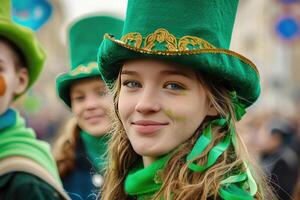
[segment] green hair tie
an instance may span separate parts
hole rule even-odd
[[[231,97],[231,101],[232,101],[234,107],[235,117],[238,122],[246,112],[246,106],[244,104],[240,103],[240,102],[235,91],[230,93]]]
[[[203,152],[211,142],[212,140],[212,130],[211,132],[212,125],[222,126],[226,125],[226,120],[224,119],[216,119],[218,120],[214,120],[208,124],[208,126],[203,130],[202,134],[198,140],[196,142],[192,150],[187,156],[187,161],[191,161],[203,153]],[[199,165],[192,162],[188,165],[189,169],[190,169],[196,172],[202,172],[213,165],[219,157],[228,147],[230,143],[230,136],[231,135],[227,134],[224,139],[210,150],[208,154],[208,160],[206,164],[204,165]]]
[[[228,120],[223,118],[211,121],[203,131],[190,153],[187,156],[188,166],[189,169],[195,172],[202,172],[214,165],[220,156],[229,146],[231,141],[236,152],[237,147],[236,136],[235,129],[230,119]],[[222,187],[219,189],[219,193],[222,198],[226,200],[247,200],[254,199],[253,197],[257,191],[257,186],[253,178],[247,163],[243,162],[246,168],[246,172],[230,176],[225,179],[221,182]],[[208,153],[208,160],[204,165],[200,165],[189,161],[192,161],[204,152],[204,151],[212,141],[212,126],[219,126],[223,127],[227,124],[229,124],[229,130],[224,139],[212,148]]]

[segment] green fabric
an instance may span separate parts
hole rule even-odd
[[[228,50],[230,44],[231,36],[238,4],[238,0],[229,1],[225,0],[202,1],[194,0],[167,0],[163,1],[159,0],[129,0],[127,10],[122,37],[107,35],[106,34],[98,52],[98,64],[102,78],[110,88],[117,77],[123,60],[142,58],[147,58],[160,59],[177,63],[195,69],[205,76],[209,76],[215,80],[220,84],[224,85],[231,91],[236,91],[239,101],[247,107],[251,105],[258,97],[260,93],[260,81],[259,74],[254,64],[249,60],[243,56],[235,52]],[[185,46],[179,44],[184,44],[183,40],[188,44]],[[188,38],[183,36],[194,36]]]
[[[142,161],[136,164],[136,166],[130,171],[125,180],[125,191],[128,195],[133,196],[137,196],[138,200],[142,200],[147,198],[151,196],[157,192],[160,188],[162,184],[159,173],[165,166],[170,158],[171,154],[167,154],[149,165],[145,168],[144,169]]]
[[[113,33],[117,35],[121,33],[123,25],[123,21],[119,19],[113,17],[107,16],[89,16],[78,20],[71,24],[69,30],[69,43],[70,59],[71,63],[69,71],[58,76],[56,80],[56,84],[57,94],[68,107],[71,107],[70,98],[70,87],[73,82],[80,79],[98,76],[100,79],[100,73],[97,67],[97,54],[98,48],[102,40],[104,33],[108,31]]]
[[[231,98],[234,108],[235,115],[235,119],[238,121],[242,119],[243,115],[245,115],[246,111],[245,108],[246,110],[246,106],[244,104],[240,103],[237,96],[235,91],[231,93]]]
[[[98,170],[103,170],[106,164],[106,159],[105,155],[107,150],[107,143],[109,139],[109,137],[108,135],[98,136],[94,136],[84,131],[81,131],[80,134],[80,138],[81,136],[84,146],[85,150],[90,161],[92,162],[93,166],[94,167]]]
[[[65,199],[58,194],[56,190],[44,181],[35,176],[27,173],[21,172],[13,172],[4,175],[0,177],[0,199],[3,200],[25,200],[23,199],[30,200],[58,200]]]
[[[191,161],[203,153],[203,152],[211,142],[212,138],[212,125],[223,126],[227,123],[225,119],[219,119],[211,122],[209,124],[204,130],[199,138],[196,142],[192,150],[188,155],[187,157],[187,161]],[[189,165],[189,168],[194,171],[197,172],[202,172],[211,167],[216,162],[219,157],[228,147],[230,143],[230,139],[231,135],[227,134],[224,139],[223,141],[216,145],[209,151],[208,156],[208,160],[206,164],[202,166],[194,163],[192,161]]]
[[[62,184],[61,183],[56,166],[56,164],[51,154],[50,147],[48,143],[41,141],[36,139],[36,136],[33,130],[25,127],[25,122],[23,118],[19,114],[16,110],[16,124],[12,125],[13,126],[7,128],[0,131],[0,160],[12,156],[20,156],[29,158],[35,161],[45,169],[56,179],[58,183]]]
[[[195,172],[202,172],[214,165],[219,157],[229,146],[231,142],[236,150],[236,141],[235,130],[231,123],[227,120],[222,118],[211,121],[202,132],[191,151],[187,156],[187,160],[189,169]],[[172,154],[168,154],[145,168],[144,169],[141,162],[136,165],[129,173],[125,180],[125,192],[131,196],[137,196],[139,200],[146,199],[152,196],[160,189],[162,182],[159,178],[159,171],[163,170],[168,160]],[[247,200],[253,199],[257,191],[257,186],[254,180],[247,164],[245,162],[246,172],[238,172],[234,174],[230,174],[229,176],[224,175],[224,180],[221,181],[221,186],[219,190],[219,194],[222,199],[229,200]],[[203,165],[199,165],[191,162],[203,153],[212,140],[212,126],[220,126],[222,127],[229,126],[229,130],[224,139],[214,146],[208,153],[208,161]]]
[[[41,45],[36,38],[33,31],[25,27],[18,25],[11,21],[10,17],[10,0],[0,0],[1,9],[0,10],[0,36],[2,36],[14,43],[21,51],[24,54],[27,66],[29,70],[29,81],[27,89],[35,82],[41,72],[46,55]]]
[[[221,154],[229,147],[230,143],[232,143],[236,151],[236,133],[234,127],[231,122],[231,120],[221,119],[216,119],[209,123],[205,129],[203,130],[201,135],[195,144],[192,150],[187,157],[187,161],[190,162],[188,166],[191,171],[198,172],[202,172],[214,165]],[[246,168],[246,173],[238,173],[230,176],[221,181],[221,188],[219,189],[219,193],[222,198],[226,200],[253,199],[253,197],[257,191],[257,186],[254,180],[247,164],[245,162],[244,164]],[[208,153],[208,158],[207,162],[203,165],[196,164],[189,161],[192,161],[202,154],[207,147],[212,141],[212,126],[220,126],[222,127],[229,126],[229,130],[224,139],[214,146]]]

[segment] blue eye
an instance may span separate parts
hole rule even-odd
[[[167,83],[165,86],[166,89],[175,90],[181,90],[186,89],[184,87],[177,83]]]
[[[136,81],[123,81],[125,82],[121,85],[128,87],[129,88],[138,88],[142,87],[140,83]]]

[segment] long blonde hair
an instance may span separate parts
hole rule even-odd
[[[249,158],[246,148],[238,133],[236,133],[237,149],[231,144],[225,152],[220,156],[215,164],[204,172],[194,172],[189,169],[186,160],[187,155],[189,154],[196,141],[200,136],[201,132],[212,119],[207,117],[202,123],[198,130],[190,139],[180,146],[180,151],[176,151],[168,162],[162,173],[160,174],[163,181],[161,188],[151,199],[158,200],[162,199],[167,200],[180,200],[203,199],[211,198],[216,200],[220,197],[218,193],[221,181],[224,179],[224,175],[230,175],[237,171],[245,172],[246,168],[244,162],[252,164],[250,168],[253,176],[258,186],[258,191],[255,196],[256,199],[276,199],[272,192],[268,186],[259,170],[254,170],[255,166],[253,161]],[[125,200],[131,198],[124,192],[124,182],[127,175],[132,166],[140,157],[133,149],[127,136],[118,113],[118,97],[120,89],[120,74],[114,85],[113,92],[115,111],[112,135],[109,145],[108,152],[109,165],[106,171],[105,182],[102,191],[102,200]],[[199,80],[207,89],[208,98],[217,110],[220,117],[225,117],[232,116],[231,121],[233,125],[235,124],[234,111],[229,91],[222,86],[218,85],[214,86],[215,81],[205,80],[199,75]],[[229,130],[219,127],[212,128],[212,141],[202,154],[196,158],[196,163],[201,164],[206,163],[208,156],[208,152],[225,137]]]
[[[57,164],[58,169],[60,177],[62,178],[69,173],[75,168],[76,154],[76,147],[78,146],[80,129],[75,118],[70,118],[67,122],[65,126],[60,130],[58,134],[58,138],[54,142],[52,151]]]

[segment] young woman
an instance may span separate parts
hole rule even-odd
[[[79,19],[71,25],[69,33],[69,38],[71,61],[71,70],[67,73],[60,75],[57,79],[57,89],[58,95],[71,110],[74,117],[67,124],[65,128],[61,133],[54,147],[54,154],[56,158],[59,171],[64,187],[73,199],[78,199],[78,195],[83,199],[88,199],[89,196],[97,194],[103,181],[102,177],[105,161],[104,153],[106,152],[107,133],[111,122],[108,116],[109,111],[112,109],[112,98],[107,92],[106,86],[99,76],[100,74],[95,61],[97,49],[105,31],[109,30],[117,34],[121,32],[123,23],[121,20],[107,16],[90,16]]]
[[[235,128],[236,121],[241,119],[246,109],[258,98],[260,91],[259,74],[254,64],[243,56],[228,49],[237,8],[238,1],[186,1],[182,0],[166,1],[129,0],[126,19],[122,39],[117,39],[111,35],[106,35],[100,47],[98,57],[101,76],[113,93],[116,117],[109,148],[109,163],[101,198],[105,200],[144,199],[167,200],[208,199],[270,199],[274,198],[248,158],[245,147]]]

